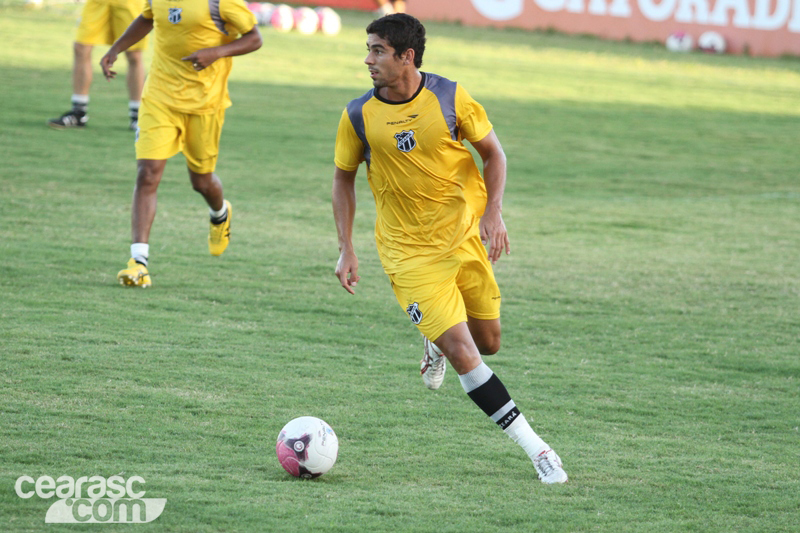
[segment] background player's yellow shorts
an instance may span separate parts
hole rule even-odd
[[[474,231],[472,236],[451,256],[443,259],[434,264],[409,271],[389,275],[398,302],[424,335],[434,341],[446,331],[458,323],[465,322],[468,316],[479,319],[490,320],[500,318],[501,295],[485,250],[478,233]]]
[[[215,113],[198,115],[177,112],[158,102],[153,102],[144,97],[139,113],[138,128],[135,146],[137,159],[167,160],[179,152],[183,152],[190,170],[199,173],[212,173],[215,169],[218,155],[221,132],[224,121],[225,110],[221,109]]]
[[[143,0],[87,0],[81,15],[76,38],[77,43],[91,45],[111,45],[143,11]],[[147,36],[139,42],[129,48],[129,50],[140,50],[145,48],[147,43]]]

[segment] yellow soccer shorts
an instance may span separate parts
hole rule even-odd
[[[389,274],[392,287],[399,304],[408,314],[411,320],[425,336],[434,341],[446,331],[457,324],[466,321],[468,316],[484,320],[492,320],[500,317],[501,297],[486,250],[481,241],[478,232],[474,232],[452,255],[432,264],[406,272]]]
[[[158,102],[153,102],[144,97],[139,113],[138,129],[135,146],[137,159],[167,160],[179,152],[183,152],[189,169],[197,173],[212,173],[215,169],[218,156],[220,138],[225,114],[224,109],[208,114],[189,114],[177,112]]]
[[[116,2],[110,2],[106,0],[88,0],[81,14],[75,42],[88,45],[111,45],[142,12],[143,4],[142,0],[131,0]],[[146,48],[147,36],[139,42],[128,49],[132,51]]]

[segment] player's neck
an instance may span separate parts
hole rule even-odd
[[[409,70],[408,75],[400,77],[394,84],[379,89],[380,96],[385,100],[392,102],[404,102],[411,99],[418,91],[422,82],[422,75],[417,69]]]

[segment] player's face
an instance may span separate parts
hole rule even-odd
[[[395,56],[395,49],[389,45],[387,41],[374,34],[368,34],[367,47],[368,53],[364,61],[368,68],[375,88],[380,88],[390,86],[400,77],[404,67],[404,58]]]

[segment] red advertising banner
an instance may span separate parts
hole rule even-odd
[[[567,33],[590,34],[606,38],[665,42],[669,35],[682,32],[696,40],[705,32],[713,31],[723,36],[727,42],[727,51],[763,56],[800,55],[800,0],[417,0],[410,0],[407,5],[409,13],[421,19],[456,21],[469,25],[504,27],[517,27],[527,29],[553,29]]]
[[[368,11],[375,11],[378,9],[375,0],[290,0],[286,3],[301,5],[312,6],[324,6],[339,9],[350,9]],[[281,2],[277,1],[276,4]]]

